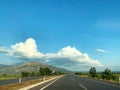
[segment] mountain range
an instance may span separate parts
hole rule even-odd
[[[67,73],[71,72],[67,70],[62,68],[56,67],[51,65],[43,64],[45,63],[35,62],[26,62],[21,64],[15,65],[4,65],[0,64],[0,74],[3,75],[1,74],[14,75],[21,75],[19,74],[23,71],[32,72],[38,72],[40,67],[46,67],[51,69],[52,70],[59,71],[65,73]]]

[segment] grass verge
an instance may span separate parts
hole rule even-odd
[[[21,88],[26,87],[33,84],[39,83],[43,81],[43,78],[41,78],[39,79],[26,81],[20,83],[12,84],[1,86],[0,85],[0,90],[17,90]],[[48,76],[50,77],[46,77],[46,80],[50,79],[54,77],[57,77],[55,76]]]

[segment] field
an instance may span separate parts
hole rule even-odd
[[[21,76],[0,76],[0,80],[11,79],[17,78]]]
[[[120,74],[112,74],[119,77],[120,75]]]
[[[103,80],[100,72],[99,74],[98,72],[97,77],[94,78],[94,79],[106,81],[110,82],[119,83],[120,81],[119,82],[120,73],[113,73],[112,75],[114,76],[114,80],[112,79],[108,80],[104,79]],[[91,78],[90,74],[89,73],[85,73],[80,75],[80,76],[84,77]]]

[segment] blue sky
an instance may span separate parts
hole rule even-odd
[[[9,52],[8,54],[8,50],[12,51],[21,52],[18,48],[12,48],[11,45],[16,46],[16,43],[20,44],[21,41],[24,45],[27,40],[31,43],[33,43],[31,45],[37,46],[34,54],[31,55],[33,55],[37,52],[38,52],[42,53],[45,58],[45,56],[47,57],[47,53],[49,53],[48,57],[52,54],[54,54],[51,59],[55,59],[55,61],[49,61],[51,62],[45,60],[41,61],[41,57],[43,58],[42,56],[36,59],[38,61],[54,65],[73,70],[81,70],[82,67],[85,67],[85,70],[88,70],[89,67],[87,67],[86,66],[81,64],[80,60],[78,60],[80,64],[80,65],[73,64],[68,64],[72,60],[64,57],[67,55],[72,57],[73,51],[74,52],[80,51],[79,56],[78,54],[79,58],[81,52],[84,57],[86,52],[90,59],[99,61],[103,66],[101,67],[98,66],[98,69],[101,70],[108,67],[112,69],[113,70],[120,70],[119,65],[120,67],[120,54],[119,56],[120,47],[119,49],[120,43],[120,34],[119,36],[120,30],[120,1],[118,0],[28,0],[1,0],[0,3],[0,39],[1,37],[0,44],[1,49],[0,52],[0,63],[3,64],[12,64],[24,61],[14,55],[12,52],[12,56]],[[57,55],[60,51],[64,52],[63,56],[57,56]],[[30,62],[31,58],[27,56],[25,59],[26,62],[26,58]],[[69,49],[72,54],[65,54],[69,52],[69,51]],[[57,60],[61,58],[60,57],[64,58],[64,60]],[[56,59],[55,56],[60,58]],[[51,60],[50,56],[49,58],[46,58]],[[69,68],[65,65],[69,65]],[[23,53],[26,55],[26,52]],[[3,54],[3,50],[4,48],[4,52]],[[33,62],[33,58],[32,56],[32,60]],[[92,63],[88,63],[86,64],[90,64]],[[35,61],[35,56],[34,59]]]

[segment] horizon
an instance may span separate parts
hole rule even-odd
[[[52,1],[46,0],[42,1],[37,0],[35,1],[31,0],[27,1],[21,0],[22,1],[11,0],[13,1],[6,0],[8,1],[0,1],[0,31],[1,29],[0,38],[1,38],[0,45],[0,64],[13,65],[18,63],[29,62],[39,62],[43,63],[48,64],[62,68],[72,70],[84,71],[89,70],[90,67],[96,67],[97,71],[102,71],[107,68],[111,69],[113,71],[120,71],[120,56],[119,54],[120,50],[119,45],[120,47],[120,34],[119,36],[120,30],[120,4],[119,6],[120,1],[114,1],[110,0],[108,1],[100,0],[102,1],[90,0],[92,1],[87,0],[83,1],[77,0],[71,1],[73,0],[63,0],[59,1],[51,0]]]
[[[8,65],[6,64],[0,64],[0,65],[13,66],[17,66],[22,65],[28,63],[38,63],[51,66],[54,67],[61,69],[67,70],[69,72],[75,72],[88,73],[90,68],[91,68],[91,66],[88,70],[84,71],[80,70],[82,71],[78,70],[80,71],[74,70],[69,70],[64,68],[58,67],[60,66],[55,66],[44,63],[39,62],[35,61],[25,61],[27,62],[23,62],[15,64]],[[98,73],[102,73],[104,70],[99,71],[99,70],[96,69],[97,74]],[[119,73],[120,71],[111,71],[114,73]],[[107,69],[106,67],[105,69]],[[108,67],[108,69],[109,69],[109,68]]]

